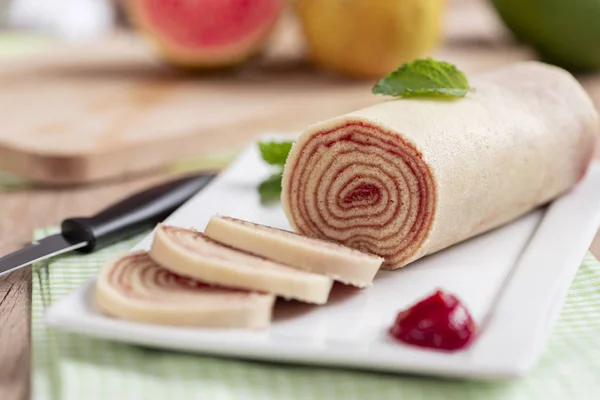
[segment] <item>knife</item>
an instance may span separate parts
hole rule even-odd
[[[161,221],[208,184],[214,178],[215,174],[203,174],[184,178],[162,184],[135,194],[105,209],[92,217],[79,217],[66,219],[61,224],[61,232],[35,242],[0,259],[0,276],[35,262],[75,250],[82,253],[91,253],[123,237],[124,232],[131,235],[142,230],[150,224],[155,224]]]

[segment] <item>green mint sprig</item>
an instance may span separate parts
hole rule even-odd
[[[283,170],[286,160],[294,142],[290,141],[279,142],[273,141],[268,142],[259,142],[258,145],[262,159],[267,163],[276,167],[276,171],[268,178],[264,180],[259,184],[258,188],[261,204],[267,204],[279,201],[281,194],[281,186]]]
[[[465,74],[452,64],[442,61],[437,61],[431,58],[417,60],[404,64],[377,82],[372,89],[372,93],[405,98],[418,97],[438,97],[451,98],[464,97],[471,88]]]
[[[271,165],[274,165],[283,167],[285,164],[288,155],[292,147],[293,143],[292,141],[279,142],[273,141],[268,142],[259,142],[258,144],[261,155],[264,161]]]

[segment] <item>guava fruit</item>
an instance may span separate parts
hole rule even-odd
[[[493,3],[501,18],[507,26],[519,40],[532,46],[537,50],[545,61],[573,70],[593,70],[600,69],[600,0],[493,0]]]
[[[444,0],[296,0],[295,6],[308,47],[310,57],[315,64],[325,69],[344,75],[357,78],[379,78],[396,69],[399,65],[423,56],[438,43],[443,22]]]
[[[127,9],[134,25],[150,38],[167,61],[175,65],[194,68],[211,68],[237,65],[260,51],[279,17],[283,8],[284,0],[127,0]]]

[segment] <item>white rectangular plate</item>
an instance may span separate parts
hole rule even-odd
[[[264,331],[227,330],[167,327],[128,322],[107,317],[98,312],[92,301],[93,282],[88,283],[54,305],[47,315],[48,324],[64,330],[114,340],[170,349],[244,358],[389,371],[478,378],[505,378],[519,376],[530,370],[542,351],[553,322],[564,300],[571,281],[600,224],[600,164],[595,164],[583,182],[572,191],[545,208],[537,210],[508,225],[418,261],[400,270],[379,272],[372,288],[361,290],[336,285],[327,305],[320,307],[282,301],[277,304],[272,328]],[[247,149],[233,165],[165,221],[174,225],[202,230],[211,216],[218,213],[286,229],[290,229],[280,206],[261,207],[256,188],[259,182],[273,172],[261,160],[253,145]],[[392,341],[386,333],[397,312],[430,293],[438,288],[453,292],[464,301],[481,327],[480,337],[467,351],[446,353],[415,348]],[[147,237],[135,249],[147,249],[152,237]]]

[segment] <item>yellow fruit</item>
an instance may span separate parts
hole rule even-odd
[[[404,63],[423,56],[437,44],[440,37],[444,7],[444,0],[296,0],[295,6],[308,45],[311,58],[318,65],[328,70],[352,77],[363,78],[377,78],[385,75]]]

